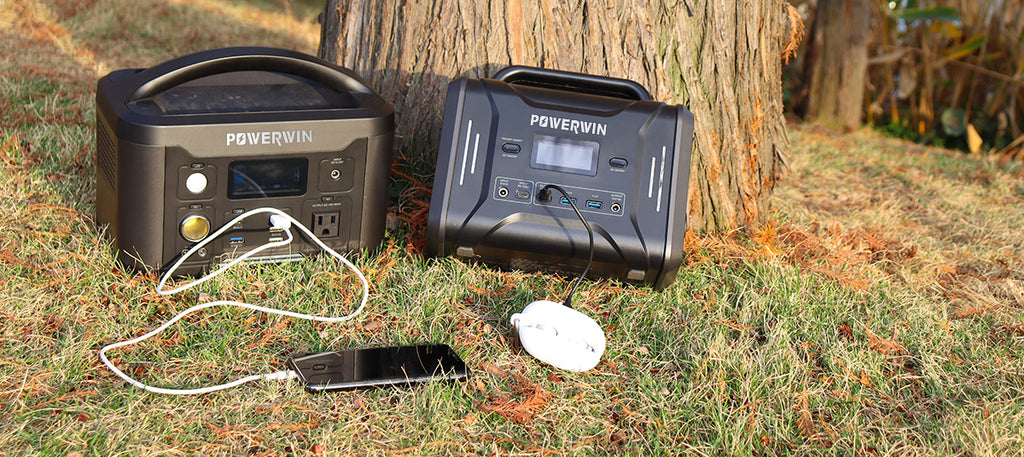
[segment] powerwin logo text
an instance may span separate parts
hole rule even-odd
[[[302,143],[313,143],[313,134],[312,130],[292,130],[290,131],[268,131],[248,132],[228,133],[226,136],[226,146],[233,146],[275,145],[280,146],[285,144]]]
[[[607,132],[607,124],[566,118],[532,114],[530,118],[530,126],[536,125],[545,128],[567,131],[577,134],[584,133],[604,136]]]

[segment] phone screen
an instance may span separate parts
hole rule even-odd
[[[288,363],[296,371],[308,390],[319,391],[395,385],[406,385],[434,380],[450,380],[465,379],[469,374],[465,364],[449,346],[441,344],[431,345],[401,346],[357,349],[293,356]]]

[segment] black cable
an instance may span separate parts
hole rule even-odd
[[[588,261],[583,271],[578,278],[563,302],[563,305],[571,308],[572,296],[575,292],[590,268],[593,260],[594,248],[594,238],[592,229],[589,223],[584,217],[566,191],[559,186],[554,184],[546,184],[537,195],[540,200],[548,200],[543,196],[550,193],[549,189],[554,189],[560,192],[575,212],[587,230],[589,237],[589,256]]]

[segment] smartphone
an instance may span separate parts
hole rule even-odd
[[[447,345],[440,344],[383,347],[294,355],[288,361],[290,368],[296,371],[308,391],[315,392],[360,388],[409,385],[436,380],[457,380],[468,378],[468,368],[458,355]]]

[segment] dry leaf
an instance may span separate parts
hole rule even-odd
[[[867,330],[868,339],[869,339],[868,343],[870,348],[875,351],[885,355],[897,355],[905,353],[905,349],[899,344],[897,342],[879,337],[869,330]]]
[[[493,412],[505,418],[521,424],[531,421],[534,415],[541,411],[553,397],[551,393],[545,390],[538,385],[517,374],[514,378],[517,384],[515,388],[517,398],[508,398],[503,396],[489,398],[486,403],[478,404],[478,409],[485,412]]]
[[[484,362],[480,365],[482,369],[500,379],[503,379],[509,377],[509,373],[496,365],[492,363],[488,362]]]
[[[809,407],[809,398],[805,390],[799,398],[797,408],[798,415],[797,422],[800,434],[809,439],[813,434],[813,421]]]
[[[971,153],[978,153],[983,143],[983,142],[979,134],[973,125],[969,123],[967,127],[967,142]]]
[[[852,329],[849,324],[844,322],[836,327],[839,332],[840,336],[849,341],[853,341],[853,334]]]
[[[871,383],[870,379],[867,375],[866,373],[862,373],[859,379],[858,380],[863,386],[867,387],[871,387]]]

